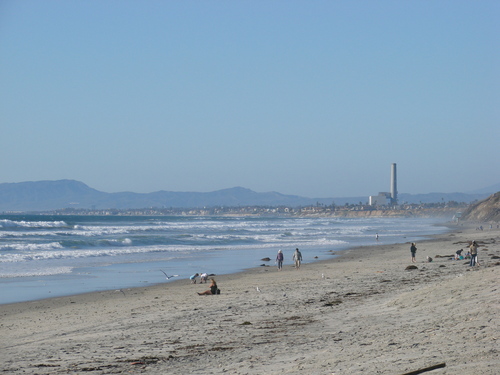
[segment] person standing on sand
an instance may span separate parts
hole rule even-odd
[[[410,248],[411,254],[411,261],[414,263],[416,263],[416,254],[417,248],[415,243],[412,243]]]
[[[284,258],[284,256],[281,250],[278,250],[278,253],[276,259],[277,264],[278,268],[278,271],[281,271],[282,269],[283,262]]]
[[[301,264],[302,258],[301,252],[300,252],[298,248],[297,247],[293,255],[293,259],[295,263],[295,268],[298,269],[299,269]]]
[[[479,262],[477,260],[477,254],[478,246],[476,242],[474,241],[473,240],[470,246],[470,256],[471,254],[470,261],[470,266],[475,266],[476,264],[479,265]]]

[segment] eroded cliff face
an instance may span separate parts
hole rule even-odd
[[[486,199],[470,206],[463,212],[462,216],[462,220],[471,221],[490,222],[488,221],[500,222],[500,192],[497,192]]]

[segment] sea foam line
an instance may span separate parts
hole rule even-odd
[[[219,251],[244,250],[289,248],[291,249],[297,246],[316,246],[321,245],[322,247],[329,246],[341,246],[347,243],[343,241],[326,239],[316,239],[318,240],[300,242],[294,241],[277,243],[257,244],[253,244],[233,246],[227,245],[192,246],[188,245],[184,246],[160,245],[133,247],[92,249],[49,251],[36,251],[32,253],[16,254],[0,254],[0,263],[5,263],[26,262],[42,260],[91,258],[146,253],[171,252],[184,252]]]
[[[61,249],[64,247],[58,242],[53,242],[51,243],[38,244],[32,243],[15,243],[0,245],[0,251],[5,250],[27,251],[50,250],[57,249]]]
[[[6,272],[0,274],[0,278],[16,278],[23,277],[44,276],[48,276],[64,274],[68,274],[72,272],[73,267],[57,267],[53,268],[48,268],[41,270],[36,270],[38,269],[26,271],[12,272]]]
[[[30,228],[51,228],[66,227],[69,225],[63,221],[36,221],[32,222],[28,221],[14,221],[6,219],[2,219],[4,220],[0,220],[0,228],[11,228],[15,227]]]

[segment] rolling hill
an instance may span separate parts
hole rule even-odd
[[[241,187],[237,187],[210,192],[181,192],[161,191],[149,193],[141,193],[125,192],[109,193],[98,191],[81,182],[73,180],[59,180],[55,181],[42,181],[0,184],[0,212],[9,212],[46,211],[67,208],[96,209],[136,209],[153,207],[160,208],[194,208],[224,206],[283,206],[294,207],[320,204],[329,205],[333,203],[337,205],[367,203],[368,197],[324,198],[310,198],[293,195],[286,195],[276,192],[266,192],[260,193]],[[458,193],[435,193],[415,195],[405,194],[400,194],[399,199],[401,203],[435,203],[452,201],[468,203],[485,198],[493,192],[472,194]]]

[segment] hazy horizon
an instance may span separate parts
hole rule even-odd
[[[368,200],[368,196],[315,196],[303,196],[296,194],[286,194],[279,191],[256,191],[247,187],[241,186],[237,186],[225,187],[220,189],[208,191],[198,191],[194,190],[186,191],[176,191],[163,189],[141,193],[128,190],[106,191],[98,189],[93,186],[82,181],[71,179],[65,179],[61,180],[44,180],[36,181],[6,182],[0,182],[0,185],[4,183],[11,184],[16,184],[44,182],[73,181],[83,184],[92,189],[105,193],[109,193],[111,194],[118,193],[147,194],[160,192],[185,193],[201,194],[236,189],[246,189],[258,193],[276,193],[285,195],[298,196],[304,198],[316,199],[345,198],[355,198],[366,197]],[[415,195],[438,194],[485,194],[494,193],[500,190],[500,183],[491,185],[467,191],[449,191],[451,192],[436,191],[411,193],[403,192],[398,192],[398,195]],[[376,192],[369,195],[376,195],[380,192]]]
[[[0,142],[0,157],[4,160],[0,182],[13,182],[73,179],[104,192],[131,191],[141,193],[164,191],[208,192],[240,186],[259,192],[271,192],[308,197],[344,197],[373,195],[390,189],[390,165],[397,162],[399,193],[407,193],[472,191],[497,184],[500,159],[499,27],[500,2],[491,0],[479,1],[445,0],[437,2],[407,1],[241,1],[139,2],[127,0],[99,2],[21,1],[0,1],[0,74],[0,120],[3,132]]]

